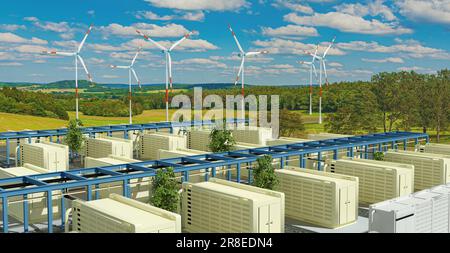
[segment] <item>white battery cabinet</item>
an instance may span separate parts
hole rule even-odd
[[[381,161],[377,161],[362,159],[340,159],[342,160],[331,161],[327,169],[328,172],[354,176],[359,178],[359,203],[363,205],[368,205],[397,197],[407,195],[413,193],[414,166],[409,164],[387,163]]]
[[[34,193],[27,195],[28,217],[28,223],[33,224],[47,221],[48,216],[47,199],[47,193]],[[28,176],[37,174],[48,173],[48,170],[29,164],[25,164],[21,167],[7,168],[0,168],[0,178],[2,179],[15,177]],[[23,196],[17,196],[8,198],[8,215],[23,223],[24,221],[24,200]],[[61,205],[61,191],[52,191],[52,206],[53,218],[57,219],[60,217]]]
[[[273,139],[273,132],[272,128],[257,127],[253,127],[249,126],[251,127],[240,127],[232,130],[233,138],[234,136],[235,141],[239,142],[255,144],[266,146],[267,144],[266,145],[267,140],[269,140]]]
[[[111,155],[104,158],[97,158],[85,157],[85,167],[88,168],[107,166],[114,165],[120,165],[128,163],[132,163],[141,162],[140,160],[131,159],[123,157],[119,157]],[[151,186],[151,182],[150,178],[131,179],[130,182],[131,198],[141,201],[146,202],[149,198],[149,191]],[[115,182],[109,183],[99,184],[98,188],[93,191],[93,197],[97,191],[99,198],[107,198],[111,193],[119,194],[123,193],[123,182]]]
[[[430,192],[437,193],[445,195],[447,195],[448,199],[448,211],[447,209],[448,217],[448,226],[449,230],[446,232],[450,232],[450,184],[446,184],[448,185],[442,185],[435,187],[431,188],[430,191]]]
[[[450,145],[442,144],[430,143],[428,143],[424,145],[417,145],[416,147],[416,151],[426,153],[430,153],[446,155],[450,156]]]
[[[109,137],[102,137],[100,138],[89,138],[85,141],[84,150],[84,156],[94,158],[102,158],[107,157],[110,155],[118,156],[133,159],[133,141],[131,140],[119,138]]]
[[[18,163],[19,167],[26,163],[34,165],[47,170],[50,172],[59,171],[64,171],[69,170],[69,150],[68,146],[55,143],[47,142],[42,142],[40,143],[22,144],[20,150],[20,158]]]
[[[371,205],[370,204],[369,211],[369,232],[388,233],[415,233],[415,209],[413,205],[409,205],[404,203],[399,203],[394,200],[389,200]],[[406,196],[401,198],[407,198]]]
[[[73,231],[84,233],[181,233],[181,218],[179,214],[174,213],[115,194],[111,194],[108,198],[98,200],[90,201],[74,200],[72,208],[73,211],[72,226]]]
[[[428,200],[431,207],[431,212],[432,216],[431,221],[431,233],[449,233],[449,216],[448,212],[449,206],[449,202],[448,193],[434,192],[430,190],[424,190],[413,194],[414,198],[418,198]]]
[[[279,233],[284,232],[284,193],[264,189],[219,179],[211,178],[210,181],[195,184],[189,183],[183,183],[182,221],[183,229],[187,232],[202,233]]]
[[[429,188],[435,186],[448,183],[450,182],[450,157],[448,156],[437,154],[425,153],[406,151],[389,151],[385,153],[384,160],[394,162],[396,162],[414,165],[415,169],[414,182],[414,189],[417,191]]]
[[[155,133],[153,134],[146,134],[141,137],[140,159],[145,160],[153,160],[158,159],[158,149],[171,150],[175,150],[179,148],[187,148],[187,141],[186,136],[172,134],[166,133]]]
[[[286,217],[329,228],[338,228],[356,222],[358,215],[358,178],[356,177],[318,171],[314,171],[291,167],[285,167],[284,169],[276,170],[275,172],[279,180],[279,184],[275,190],[285,193],[285,211]]]

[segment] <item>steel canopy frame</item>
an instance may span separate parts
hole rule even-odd
[[[236,165],[236,181],[240,182],[240,170],[241,164],[248,164],[256,161],[260,155],[270,154],[275,159],[281,159],[281,168],[283,168],[286,158],[293,156],[300,156],[300,167],[304,167],[304,157],[309,154],[318,154],[318,160],[321,160],[321,153],[328,151],[333,151],[337,160],[338,149],[350,149],[353,155],[353,149],[363,147],[367,149],[371,144],[374,148],[387,144],[395,146],[401,141],[405,149],[409,139],[417,143],[424,138],[428,143],[430,138],[427,134],[407,132],[392,132],[386,133],[333,139],[329,140],[315,141],[242,150],[210,154],[197,155],[186,157],[172,158],[109,166],[32,175],[23,177],[0,179],[0,196],[3,208],[3,231],[8,233],[8,198],[15,196],[24,196],[24,210],[27,203],[26,199],[28,194],[43,192],[47,194],[47,206],[52,206],[52,192],[59,190],[66,193],[68,189],[82,187],[87,188],[87,200],[91,200],[92,188],[100,184],[116,182],[123,182],[123,195],[130,198],[129,184],[130,180],[155,176],[157,169],[172,167],[176,173],[183,173],[185,181],[189,179],[189,172],[203,169],[207,170],[212,169],[212,175],[215,176],[215,168]],[[48,231],[53,233],[53,213],[48,212]],[[28,231],[28,213],[24,212],[24,231]],[[64,211],[62,211],[62,226],[64,226]],[[64,198],[61,198],[62,209],[64,209]],[[231,181],[231,172],[227,178]],[[318,170],[322,169],[319,161]]]

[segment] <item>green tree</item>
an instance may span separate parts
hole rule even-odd
[[[435,130],[437,135],[436,140],[438,142],[440,142],[441,132],[449,127],[450,119],[450,70],[443,70],[439,71],[437,75],[431,77],[430,84],[430,89],[432,93],[433,100],[431,100],[431,115],[429,115],[433,120],[432,125]]]
[[[289,137],[295,135],[295,133],[306,130],[303,122],[302,115],[299,113],[287,110],[288,109],[282,109],[280,113],[280,135]]]
[[[175,178],[175,174],[173,168],[168,168],[166,169],[162,169],[158,170],[156,176],[154,177],[152,189],[152,195],[150,199],[150,203],[154,206],[164,209],[168,211],[175,212],[177,211],[178,205],[180,198],[178,192],[178,184]]]
[[[232,135],[232,134],[231,130],[224,129],[220,129],[214,128],[211,132],[209,136],[210,142],[208,148],[213,152],[225,152],[233,150],[233,148],[236,143]]]
[[[63,142],[67,145],[68,145],[72,153],[79,153],[82,148],[85,138],[80,127],[84,125],[83,124],[80,120],[70,120],[67,128],[68,130],[67,134],[65,137]]]
[[[380,161],[384,160],[384,153],[382,152],[375,152],[374,155],[374,160],[376,160]]]
[[[365,131],[373,132],[376,131],[377,123],[379,120],[379,112],[377,109],[375,95],[369,90],[362,88],[356,88],[356,86],[354,91],[349,91],[341,94],[340,98],[336,100],[338,106],[336,112],[328,115],[325,122],[325,129],[330,132],[344,134],[354,134],[358,132]]]
[[[257,159],[257,164],[255,168],[253,170],[253,174],[254,178],[253,185],[258,187],[272,190],[278,185],[279,181],[275,173],[274,169],[272,165],[272,157],[269,155],[265,155]]]

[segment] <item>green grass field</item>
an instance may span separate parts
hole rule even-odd
[[[61,128],[66,127],[68,121],[50,118],[14,114],[4,113],[0,113],[0,132],[11,131],[16,131],[28,129],[33,130],[40,130]],[[85,126],[99,126],[104,125],[127,124],[129,120],[128,117],[111,117],[87,116],[80,113],[80,118]],[[305,137],[306,134],[311,133],[315,133],[326,132],[323,124],[318,124],[318,114],[309,115],[306,111],[295,111],[298,113],[302,113],[305,124],[306,131],[297,137]],[[165,109],[158,109],[156,110],[146,110],[141,114],[133,117],[133,123],[144,123],[165,121]],[[450,131],[442,132],[441,143],[450,143]],[[428,132],[433,142],[436,140],[436,132],[432,130]],[[75,118],[75,112],[69,112],[69,116],[71,119]],[[417,132],[421,132],[421,128],[415,128],[411,131]],[[169,110],[169,119],[173,113],[177,110]],[[322,116],[326,119],[326,113]],[[380,127],[379,132],[384,131]],[[202,112],[205,113],[209,111],[205,110]]]

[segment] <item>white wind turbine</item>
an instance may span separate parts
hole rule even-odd
[[[311,62],[300,61],[300,64],[302,64],[310,66],[310,80],[309,99],[309,114],[312,115],[312,102],[313,84],[313,70],[316,78],[317,78],[317,73],[315,65],[314,66],[315,57],[317,54],[318,50],[318,46],[317,46]]]
[[[82,41],[75,52],[66,52],[48,51],[44,51],[41,53],[46,54],[54,55],[69,56],[73,56],[75,59],[75,85],[76,107],[76,119],[79,119],[79,103],[78,84],[78,62],[79,60],[81,64],[87,75],[90,82],[92,82],[92,78],[85,64],[83,59],[80,54],[80,52],[84,45],[87,38],[91,31],[94,25],[90,25]]]
[[[168,94],[169,83],[172,91],[172,63],[171,54],[172,50],[185,40],[189,38],[194,32],[195,31],[192,31],[188,33],[182,38],[176,42],[168,49],[155,41],[140,31],[136,30],[137,33],[142,36],[147,40],[154,44],[156,46],[161,49],[162,53],[166,54],[165,55],[166,73],[166,86],[165,84],[166,91],[165,95],[166,111],[166,121],[169,121],[169,110],[168,101],[169,93]]]
[[[141,48],[140,47],[132,60],[130,65],[128,66],[123,66],[111,65],[110,67],[114,69],[128,69],[129,77],[129,90],[128,94],[129,104],[129,124],[132,124],[132,74],[141,89],[141,85],[138,77],[134,69],[134,65],[137,58],[141,50]]]
[[[234,85],[236,86],[240,76],[242,75],[241,80],[241,85],[242,105],[242,109],[241,107],[242,113],[242,117],[245,118],[245,114],[244,95],[245,97],[244,87],[245,79],[244,81],[245,65],[245,58],[248,56],[253,56],[262,54],[266,54],[269,52],[265,50],[264,51],[246,52],[243,50],[236,36],[236,35],[232,29],[231,25],[229,25],[229,29],[238,47],[240,52],[238,56],[242,58],[240,66]]]
[[[319,95],[320,93],[319,102],[319,124],[322,124],[323,120],[322,119],[322,91],[323,93],[322,86],[322,69],[323,71],[325,76],[326,82],[327,87],[328,85],[328,79],[326,69],[326,63],[325,65],[326,60],[326,56],[328,52],[334,43],[336,37],[334,37],[331,42],[330,44],[324,52],[322,56],[319,56],[315,54],[310,53],[305,51],[305,53],[310,55],[314,57],[312,58],[317,58],[320,62],[320,69],[319,80],[320,90]]]

